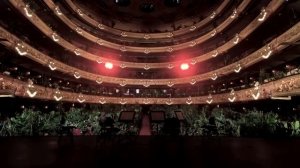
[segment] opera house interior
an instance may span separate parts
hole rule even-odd
[[[0,4],[0,144],[0,167],[99,167],[103,165],[114,166],[148,167],[161,166],[204,167],[283,167],[299,164],[298,154],[300,146],[300,0],[43,0],[2,0]]]

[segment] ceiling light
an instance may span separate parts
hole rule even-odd
[[[105,68],[108,69],[112,69],[113,68],[113,64],[110,62],[106,62],[105,64]]]
[[[189,64],[185,63],[182,63],[180,67],[182,71],[183,70],[188,70],[189,68]]]

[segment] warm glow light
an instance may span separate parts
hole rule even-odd
[[[110,69],[114,68],[113,67],[113,64],[109,62],[106,62],[105,64],[105,68]]]
[[[185,70],[189,69],[189,64],[185,63],[182,63],[180,67],[182,69],[180,70]]]

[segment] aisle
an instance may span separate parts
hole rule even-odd
[[[151,134],[151,127],[150,120],[148,115],[143,115],[141,127],[139,135],[142,136],[150,136]]]

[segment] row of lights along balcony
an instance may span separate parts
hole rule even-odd
[[[262,8],[261,12],[259,15],[258,21],[262,21],[266,18],[267,12],[265,8]],[[52,38],[55,42],[59,42],[59,37],[56,32],[53,32],[52,34]],[[233,43],[236,44],[240,41],[239,33],[238,35],[237,33],[233,40]],[[74,49],[74,54],[78,56],[82,55],[81,54],[79,47]],[[238,16],[238,12],[237,9],[234,9],[233,14],[232,12],[231,18],[235,18]],[[28,3],[24,8],[25,13],[29,13],[33,12],[30,10]],[[214,57],[216,57],[219,53],[216,49],[212,54],[211,56]],[[148,54],[151,52],[150,49],[146,48],[144,49],[144,53]],[[121,63],[119,66],[122,68],[126,68],[128,66],[124,63]],[[55,10],[56,11],[58,15],[62,13],[61,12],[58,6]],[[193,65],[197,63],[197,60],[193,59],[190,61],[192,65]],[[198,43],[195,41],[191,41],[191,42],[190,46],[194,46]],[[145,64],[144,69],[147,70],[151,68],[149,65]],[[125,52],[126,51],[126,47],[124,46],[122,46],[120,50]],[[169,52],[172,52],[174,48],[170,47],[166,50]],[[76,30],[78,33],[82,33],[82,31],[80,28],[76,28]],[[213,36],[218,32],[214,29],[211,35],[212,36]],[[28,16],[28,17],[32,17],[32,14]],[[211,17],[215,16],[212,13]],[[98,60],[97,61],[99,64]],[[267,55],[269,55],[268,53]]]
[[[32,80],[28,79],[28,84],[25,91],[27,95],[31,98],[34,98],[38,93],[38,91],[36,90]],[[260,86],[259,82],[256,82],[253,89],[250,90],[251,95],[254,100],[258,100],[261,94],[260,91]],[[53,94],[53,97],[55,101],[59,101],[63,100],[64,95],[63,94],[58,88],[56,88]],[[227,98],[229,102],[235,102],[237,98],[234,89],[231,89],[231,90]],[[81,93],[79,93],[77,97],[74,98],[80,103],[84,103],[86,100],[85,96]],[[213,103],[213,98],[212,94],[209,94],[206,100],[206,103],[210,104]],[[188,104],[192,104],[193,102],[193,97],[190,96],[186,98],[186,103]],[[164,102],[168,105],[172,105],[173,103],[173,98],[169,98]],[[107,101],[105,97],[101,97],[98,102],[102,104],[105,104]],[[126,98],[120,98],[120,104],[125,105],[127,102]],[[147,98],[144,98],[143,101],[144,104],[148,104],[151,103],[151,99]]]

